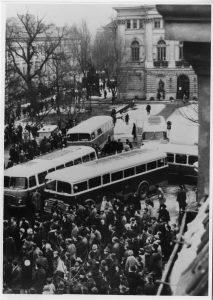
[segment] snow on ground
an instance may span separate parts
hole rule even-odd
[[[198,128],[199,130],[198,124],[191,121],[186,118],[186,116],[193,116],[196,120],[196,116],[194,104],[181,108],[176,108],[174,112],[171,114],[167,120],[170,120],[172,123],[172,128],[170,134],[170,141],[174,143],[191,144],[198,143]],[[114,129],[115,138],[119,138],[119,136],[123,135],[127,136],[131,136],[132,131],[133,123],[139,124],[147,118],[146,108],[146,104],[138,104],[134,110],[130,109],[123,113],[123,120],[120,118],[118,118]],[[151,110],[151,115],[156,115],[160,113],[166,106],[165,104],[153,104]],[[127,126],[124,120],[127,112],[128,112],[130,118],[129,123]]]

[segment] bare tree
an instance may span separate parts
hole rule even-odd
[[[179,109],[180,114],[186,119],[187,119],[192,122],[197,124],[199,123],[198,114],[198,103],[195,103],[193,104],[181,107]]]
[[[14,70],[24,82],[23,86],[26,92],[27,98],[28,98],[33,110],[33,115],[36,115],[37,109],[37,80],[41,74],[51,56],[60,44],[64,34],[63,29],[56,28],[54,25],[46,25],[43,20],[27,12],[26,14],[22,15],[17,14],[17,19],[15,22],[8,19],[6,26],[6,50],[11,58]]]
[[[120,71],[122,60],[125,54],[125,48],[122,43],[121,39],[117,36],[117,21],[113,18],[109,24],[103,28],[103,31],[97,33],[93,46],[92,53],[93,61],[96,67],[100,71],[105,71],[106,76],[109,81],[113,77],[117,78]]]
[[[88,66],[90,65],[91,61],[91,35],[87,25],[86,21],[82,21],[81,26],[79,27],[75,26],[75,25],[71,27],[70,32],[71,37],[72,35],[72,40],[71,51],[74,61],[78,63],[79,70],[85,77],[88,70]]]

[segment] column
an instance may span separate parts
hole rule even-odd
[[[152,31],[152,25],[153,27],[152,19],[146,19],[145,31],[145,45],[146,61],[145,63],[146,67],[153,67],[153,48]]]
[[[211,47],[210,43],[190,42],[184,42],[184,56],[187,61],[191,64],[195,71],[198,77],[198,89],[199,115],[198,113],[199,121],[199,146],[198,146],[200,162],[199,165],[199,174],[198,189],[200,197],[204,195],[209,193],[209,189],[210,151],[210,67],[211,63],[210,59],[211,55]]]

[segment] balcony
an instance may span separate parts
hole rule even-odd
[[[190,66],[190,65],[187,61],[183,60],[180,60],[175,62],[177,68],[189,68]]]
[[[168,66],[168,61],[155,61],[153,62],[154,66],[154,67],[161,68],[167,68]]]

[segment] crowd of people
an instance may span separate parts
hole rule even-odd
[[[9,217],[4,220],[4,234],[3,255],[4,259],[3,274],[3,292],[17,294],[21,293],[30,294],[105,294],[128,295],[155,295],[161,278],[164,264],[169,258],[176,238],[177,228],[174,224],[170,225],[170,216],[165,204],[158,206],[158,213],[153,213],[153,207],[159,204],[149,198],[142,200],[135,194],[130,194],[126,200],[116,197],[111,199],[104,196],[99,206],[91,199],[82,204],[71,205],[65,212],[57,201],[52,206],[50,215],[44,212],[38,213],[32,204],[24,217]]]
[[[6,132],[10,138],[10,142],[12,145],[9,150],[9,160],[5,168],[9,168],[16,164],[23,163],[29,160],[31,160],[40,155],[52,151],[56,149],[60,149],[67,146],[67,142],[66,135],[60,131],[57,134],[56,132],[50,135],[48,138],[44,136],[44,138],[37,140],[37,132],[40,128],[35,125],[31,126],[27,123],[24,129],[20,124],[16,128],[14,127],[8,126]]]

